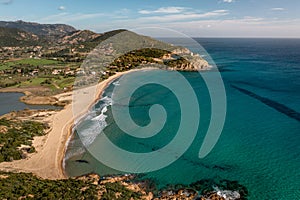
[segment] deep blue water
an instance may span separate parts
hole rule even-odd
[[[204,82],[199,73],[181,73],[189,82],[198,97],[201,116],[197,136],[187,151],[172,164],[160,170],[148,173],[143,178],[153,178],[159,186],[181,183],[186,184],[202,179],[221,179],[236,180],[249,189],[249,199],[300,199],[300,80],[300,39],[212,39],[202,38],[196,40],[202,45],[212,58],[221,72],[226,90],[227,100],[227,110],[225,124],[220,139],[209,155],[202,159],[198,159],[198,153],[209,124],[211,114],[210,105],[210,97]],[[168,112],[168,120],[162,131],[150,138],[144,139],[137,139],[125,134],[116,125],[111,115],[111,111],[108,105],[108,112],[102,112],[104,106],[111,103],[109,98],[104,98],[97,103],[93,111],[76,129],[84,135],[81,141],[77,137],[71,142],[67,153],[66,168],[67,173],[71,176],[92,172],[96,172],[102,175],[120,173],[98,162],[88,153],[83,153],[80,142],[91,143],[95,146],[103,138],[103,134],[97,135],[100,127],[105,127],[104,132],[111,141],[118,146],[129,151],[140,152],[151,152],[161,148],[168,144],[175,136],[179,125],[181,113],[178,102],[173,94],[166,88],[154,84],[145,86],[137,90],[131,98],[131,115],[137,124],[146,126],[149,122],[148,110],[152,104],[162,104]],[[121,87],[124,82],[123,94],[113,94],[122,98],[128,89],[125,85],[126,81],[134,85],[142,80],[142,74],[135,75],[132,73],[127,75],[120,84],[113,84],[108,87],[104,96],[110,96],[114,87]],[[187,46],[184,41],[173,39],[167,40],[177,45]],[[205,54],[195,46],[189,45],[190,50]],[[166,81],[173,81],[166,76]],[[89,162],[78,162],[78,160],[84,160]]]

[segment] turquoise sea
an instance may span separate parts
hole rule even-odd
[[[198,154],[210,121],[211,111],[211,102],[207,88],[200,74],[193,72],[182,72],[183,76],[187,79],[197,95],[201,117],[196,138],[186,152],[173,163],[162,169],[144,174],[143,178],[150,178],[160,187],[170,184],[188,184],[203,179],[221,179],[234,180],[247,187],[249,194],[249,199],[300,199],[300,39],[230,39],[198,38],[194,39],[203,46],[212,58],[220,70],[225,86],[227,98],[227,109],[225,125],[220,138],[212,151],[203,159],[198,159]],[[118,174],[122,173],[106,166],[98,161],[86,150],[82,144],[96,146],[98,141],[102,139],[104,134],[117,146],[132,152],[149,152],[158,150],[168,144],[175,136],[180,123],[180,115],[179,102],[171,91],[156,84],[148,84],[138,89],[130,99],[130,113],[133,120],[140,126],[146,126],[150,121],[148,111],[152,104],[163,105],[168,115],[167,122],[158,135],[144,139],[137,139],[124,133],[114,122],[111,112],[111,97],[114,87],[122,87],[122,83],[127,81],[132,85],[138,84],[143,78],[144,71],[130,73],[122,78],[123,82],[116,80],[107,88],[101,100],[99,100],[83,121],[76,126],[74,130],[81,133],[81,141],[76,133],[69,144],[64,165],[68,176],[76,176],[88,173],[95,172],[101,175]],[[199,49],[180,40],[181,39],[163,39],[174,44],[188,47],[193,51],[203,54]],[[122,94],[113,94],[123,98],[129,88],[123,87]],[[165,76],[160,78],[172,83],[171,77]]]

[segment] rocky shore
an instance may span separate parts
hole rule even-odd
[[[248,193],[246,187],[242,185],[235,181],[225,180],[221,180],[217,181],[210,179],[197,181],[188,185],[169,185],[165,188],[157,189],[153,181],[149,180],[140,180],[138,175],[130,174],[123,175],[119,176],[113,176],[101,177],[96,174],[89,174],[89,175],[78,177],[75,179],[83,180],[91,182],[96,185],[100,186],[104,186],[108,183],[119,183],[128,189],[137,193],[141,194],[141,199],[166,200],[232,200],[243,200],[247,199]],[[105,192],[99,193],[100,197]]]

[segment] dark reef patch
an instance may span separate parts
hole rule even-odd
[[[88,164],[89,162],[85,160],[79,160],[81,159],[77,160],[75,160],[77,161],[75,162],[84,163]]]
[[[238,87],[234,85],[232,85],[230,86],[245,94],[258,100],[268,106],[287,116],[296,120],[299,122],[300,122],[300,113],[282,104],[272,100],[258,95],[252,92],[242,88]]]

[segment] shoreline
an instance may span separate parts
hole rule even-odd
[[[56,95],[50,95],[52,96],[46,95],[37,95],[33,93],[40,91],[45,92],[49,91],[45,88],[43,87],[30,87],[28,88],[0,88],[0,93],[19,93],[23,94],[19,99],[19,101],[27,105],[33,105],[48,106],[46,105],[61,107],[65,106],[69,103],[68,102],[60,101],[55,97],[62,94],[66,94],[65,93],[61,93]]]
[[[67,136],[65,141],[64,142],[64,149],[63,149],[60,161],[61,161],[60,169],[66,179],[68,177],[65,172],[64,165],[65,159],[65,154],[67,150],[69,141],[72,139],[73,129],[76,124],[74,123],[80,123],[84,117],[88,114],[88,112],[96,103],[102,96],[106,88],[115,80],[126,74],[138,71],[151,70],[160,70],[157,68],[149,67],[145,67],[143,68],[137,69],[133,69],[126,71],[122,72],[118,72],[107,79],[93,86],[89,86],[88,88],[84,88],[76,91],[81,91],[85,89],[89,90],[90,89],[96,87],[95,89],[96,93],[93,99],[94,100],[87,105],[86,105],[84,110],[78,114],[78,116],[73,117],[72,122],[68,124],[66,128]],[[70,106],[75,106],[73,100]],[[74,97],[74,94],[71,96]]]
[[[88,114],[88,112],[102,96],[106,88],[116,79],[120,77],[125,74],[136,71],[136,69],[134,69],[132,70],[127,71],[123,72],[118,72],[112,76],[111,75],[108,79],[104,80],[96,85],[88,87],[89,88],[97,87],[96,88],[96,92],[95,97],[94,97],[92,102],[87,105],[86,109],[79,114],[79,115],[75,117],[73,116],[72,122],[69,123],[66,128],[67,130],[67,135],[63,151],[62,150],[61,163],[61,170],[65,177],[67,177],[67,176],[64,169],[65,156],[68,146],[68,144],[72,138],[73,132],[73,128],[76,126],[75,121],[77,121],[77,123],[80,123],[84,117]],[[70,105],[73,106],[75,106],[74,105],[73,101]],[[85,89],[87,88],[82,88]]]
[[[28,158],[9,162],[4,162],[0,163],[0,170],[3,171],[32,173],[42,178],[55,180],[68,178],[64,171],[63,164],[68,141],[73,132],[72,131],[75,122],[81,119],[99,99],[109,84],[114,80],[125,74],[140,70],[151,70],[144,67],[144,69],[134,69],[123,72],[118,72],[107,79],[95,85],[84,88],[67,93],[64,93],[54,96],[59,99],[71,97],[72,102],[64,107],[64,108],[53,115],[44,119],[44,122],[49,121],[52,128],[48,134],[44,144],[42,144],[41,150],[28,156]],[[73,100],[73,96],[78,94],[81,95],[80,101]],[[74,108],[80,110],[80,112],[74,112]],[[90,96],[91,93],[95,96]]]
[[[102,96],[106,88],[116,79],[117,79],[126,74],[138,71],[149,70],[159,70],[158,68],[146,67],[138,69],[132,69],[127,71],[121,72],[117,72],[113,75],[94,86],[90,86],[89,88],[93,87],[97,87],[96,90],[96,94],[92,102],[88,105],[87,106],[85,110],[81,112],[78,116],[74,117],[73,116],[73,121],[71,122],[67,128],[67,132],[68,134],[63,151],[63,155],[61,159],[61,169],[65,177],[68,177],[66,176],[64,167],[65,162],[65,154],[67,150],[68,146],[68,144],[72,138],[73,130],[73,129],[75,125],[75,120],[78,124],[87,115],[92,106],[94,106],[96,103]],[[73,100],[70,105],[74,105]]]

